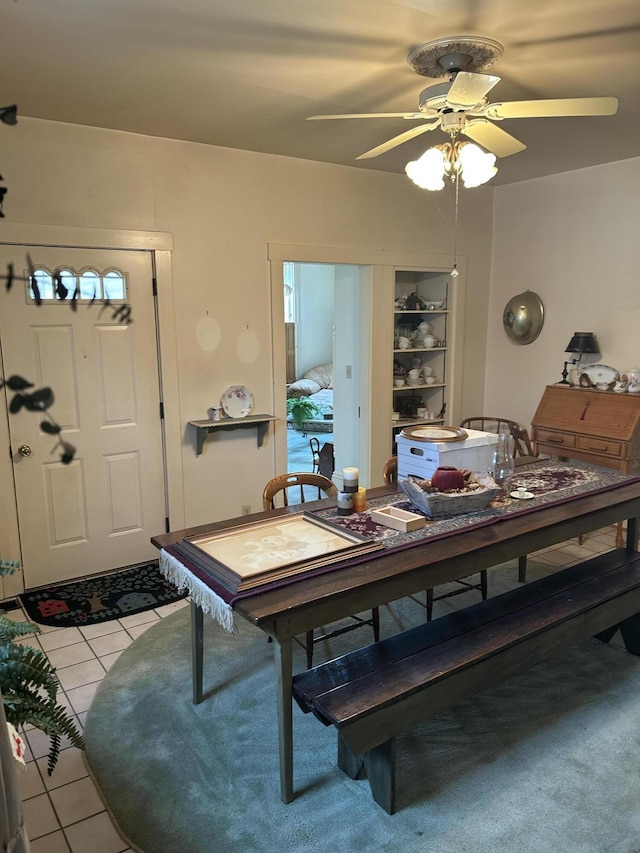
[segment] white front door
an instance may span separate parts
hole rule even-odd
[[[149,252],[67,248],[0,246],[0,263],[3,270],[12,262],[17,276],[27,275],[27,251],[43,285],[43,304],[36,306],[25,282],[17,281],[9,293],[3,294],[0,329],[4,376],[19,375],[40,387],[50,386],[56,399],[49,412],[62,429],[61,438],[76,447],[72,463],[62,463],[56,437],[40,427],[47,416],[24,409],[8,417],[25,586],[29,588],[97,573],[158,556],[149,538],[165,528],[166,506],[155,310],[152,283],[152,256]],[[46,297],[47,274],[60,270],[62,281],[72,293],[75,280],[80,281],[82,297],[73,311],[69,302]],[[111,314],[124,301],[131,306],[131,323],[118,322]],[[113,300],[112,306],[103,310],[100,290],[104,287]],[[7,406],[14,394],[7,390]],[[98,298],[90,305],[94,291]]]

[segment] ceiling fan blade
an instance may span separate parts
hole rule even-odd
[[[440,118],[434,122],[413,128],[412,129],[396,136],[384,143],[358,156],[356,160],[365,159],[370,159],[396,147],[405,142],[422,134],[422,133],[436,129],[440,124]]]
[[[546,117],[581,116],[612,115],[616,113],[618,108],[618,99],[614,97],[594,97],[590,98],[581,98],[517,101],[491,104],[484,110],[484,114],[490,118],[500,119],[509,118]]]
[[[495,154],[499,157],[506,157],[525,149],[526,145],[522,143],[510,134],[490,122],[483,120],[468,122],[462,131],[463,134]]]
[[[446,97],[447,105],[454,110],[463,110],[472,108],[482,103],[485,96],[502,78],[490,75],[460,71],[456,75]]]
[[[404,113],[377,113],[355,114],[339,114],[317,115],[308,116],[306,120],[344,119],[379,118],[401,118],[410,120],[425,119],[425,114],[421,112],[408,112]]]

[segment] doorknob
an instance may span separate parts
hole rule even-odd
[[[18,451],[23,457],[28,457],[32,454],[32,450],[30,446],[26,445],[22,444],[24,445],[19,446]]]

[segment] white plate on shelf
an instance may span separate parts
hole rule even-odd
[[[583,387],[595,386],[603,390],[613,387],[613,384],[620,378],[619,373],[615,368],[604,364],[587,365],[583,368],[579,368],[579,384]]]
[[[247,416],[252,410],[254,403],[253,396],[249,389],[241,385],[235,385],[229,387],[222,396],[220,403],[226,415],[232,418],[241,418]]]

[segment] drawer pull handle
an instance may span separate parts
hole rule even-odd
[[[564,439],[561,437],[550,437],[550,436],[545,439],[549,443],[564,444]]]
[[[586,448],[590,451],[597,452],[607,452],[609,446],[605,445],[603,446],[589,446]]]

